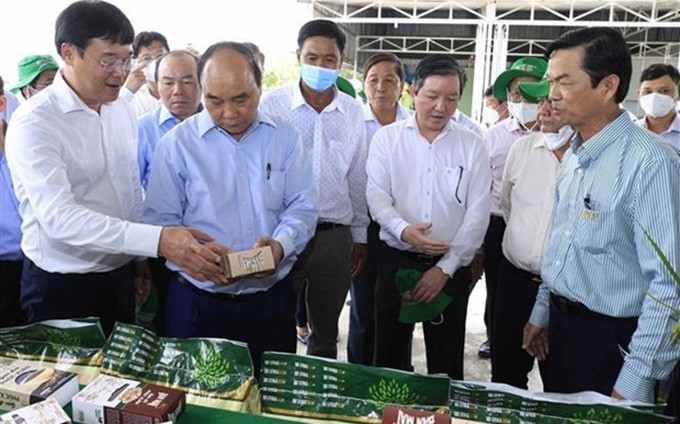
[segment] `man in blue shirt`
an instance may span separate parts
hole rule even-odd
[[[4,151],[4,145],[7,122],[0,118],[0,327],[13,326],[23,324],[25,320],[19,301],[21,275],[23,260],[23,255],[20,248],[21,236],[21,218],[18,211],[19,205],[13,190],[13,186]],[[0,77],[0,112],[5,112],[7,108],[7,100],[4,94],[4,82]]]
[[[154,111],[139,119],[139,134],[138,157],[142,187],[147,188],[152,156],[156,145],[162,136],[180,122],[198,112],[200,107],[200,90],[197,72],[198,58],[184,50],[177,50],[167,54],[159,59],[155,72],[161,103]]]
[[[190,224],[213,233],[216,241],[208,245],[216,252],[243,251],[254,247],[271,246],[277,268],[273,272],[235,280],[225,285],[199,281],[182,272],[170,284],[166,307],[166,334],[172,337],[217,337],[247,342],[257,371],[261,353],[266,350],[292,352],[296,351],[295,314],[295,296],[289,273],[295,261],[313,235],[318,216],[314,200],[312,166],[294,129],[287,123],[258,111],[262,74],[248,47],[239,43],[223,42],[211,46],[200,59],[198,73],[201,83],[205,109],[176,126],[157,145],[147,192],[144,221],[177,225]],[[168,260],[168,268],[178,271],[178,267]]]
[[[548,46],[545,56],[550,59],[547,75],[551,85],[549,97],[556,115],[577,130],[556,177],[554,213],[549,245],[541,269],[542,281],[532,313],[524,331],[523,347],[540,359],[548,356],[551,390],[565,393],[592,390],[615,397],[652,403],[655,381],[666,377],[680,355],[680,348],[671,342],[671,333],[677,322],[675,311],[680,305],[678,288],[648,239],[654,239],[675,270],[680,269],[680,159],[676,150],[632,122],[619,106],[628,91],[632,67],[629,49],[620,33],[610,28],[589,28],[570,31]]]

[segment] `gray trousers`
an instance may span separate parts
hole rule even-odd
[[[306,281],[306,305],[308,317],[308,321],[311,331],[307,346],[307,355],[337,359],[338,321],[350,286],[351,260],[353,243],[350,227],[342,226],[317,231],[297,261],[291,273],[295,290],[301,290]]]

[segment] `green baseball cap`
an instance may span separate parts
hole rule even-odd
[[[518,87],[519,91],[521,92],[523,97],[530,101],[532,103],[538,103],[539,101],[548,97],[550,90],[550,85],[548,79],[545,77],[538,82],[519,82]]]
[[[547,69],[548,63],[544,59],[536,57],[525,57],[519,59],[512,64],[510,69],[506,70],[497,77],[493,85],[493,93],[494,97],[501,101],[507,101],[507,90],[512,81],[519,77],[533,77],[539,79],[543,77]]]
[[[22,88],[28,85],[43,72],[49,70],[58,70],[59,66],[51,55],[32,55],[22,58],[18,65],[19,83],[9,91],[15,94]]]
[[[433,320],[440,315],[445,308],[452,302],[453,298],[449,295],[442,291],[430,302],[426,303],[409,301],[402,299],[399,314],[399,321],[408,324]],[[398,291],[402,294],[411,291],[422,276],[422,272],[414,269],[404,268],[398,268],[395,275],[395,283]]]

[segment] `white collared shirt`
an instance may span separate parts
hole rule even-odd
[[[380,238],[395,249],[414,251],[414,246],[401,241],[401,234],[408,225],[418,222],[433,222],[428,236],[450,244],[451,250],[436,264],[450,276],[459,268],[469,264],[481,244],[489,222],[489,191],[491,178],[488,156],[480,137],[456,124],[448,123],[432,144],[419,134],[415,116],[386,126],[378,130],[372,139],[367,165],[368,180],[367,187],[367,199],[373,217],[381,225]]]
[[[452,121],[457,124],[462,126],[467,129],[473,132],[481,137],[482,135],[482,130],[480,126],[476,123],[468,116],[462,112],[457,108],[452,117]]]
[[[680,149],[680,115],[676,114],[668,129],[662,133],[658,135],[665,141],[679,149]],[[635,122],[645,128],[647,128],[646,116]]]
[[[554,198],[554,183],[559,162],[555,154],[546,148],[543,133],[535,132],[522,137],[512,145],[506,161],[501,193],[501,207],[507,224],[502,243],[503,253],[508,260],[518,268],[536,274],[540,274],[542,259],[549,242],[549,231]]]
[[[491,195],[491,214],[497,216],[502,216],[500,201],[501,186],[506,159],[512,145],[517,139],[528,133],[514,118],[510,117],[503,120],[488,130],[484,135],[485,146],[488,150],[492,176]]]
[[[106,272],[120,267],[136,256],[157,256],[161,227],[141,224],[142,194],[137,166],[137,130],[136,121],[128,105],[122,100],[102,105],[99,114],[87,106],[69,86],[58,72],[52,85],[33,97],[16,111],[8,130],[6,142],[7,157],[23,220],[22,226],[23,236],[21,246],[24,254],[39,267],[48,272],[75,273]]]
[[[145,115],[156,109],[161,103],[160,99],[153,96],[150,92],[146,83],[145,82],[136,93],[132,93],[127,87],[123,87],[120,93],[120,97],[128,102],[132,108],[134,114],[137,119],[141,119]]]
[[[366,130],[366,144],[368,148],[372,139],[376,131],[383,126],[373,112],[370,106],[371,105],[367,103],[362,106],[363,110]],[[409,118],[412,114],[410,110],[401,105],[402,104],[397,103],[397,110],[395,122],[398,121]]]
[[[366,231],[369,221],[365,197],[366,177],[365,169],[367,149],[365,141],[364,116],[360,105],[350,96],[337,91],[332,102],[319,114],[307,104],[297,83],[268,92],[263,96],[260,107],[267,114],[280,117],[290,122],[300,135],[304,146],[312,159],[319,205],[319,221],[350,225],[354,243],[366,243]]]

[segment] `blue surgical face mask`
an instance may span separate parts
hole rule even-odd
[[[339,71],[338,69],[330,69],[306,64],[302,63],[301,66],[301,78],[308,87],[317,92],[323,92],[335,84]]]

